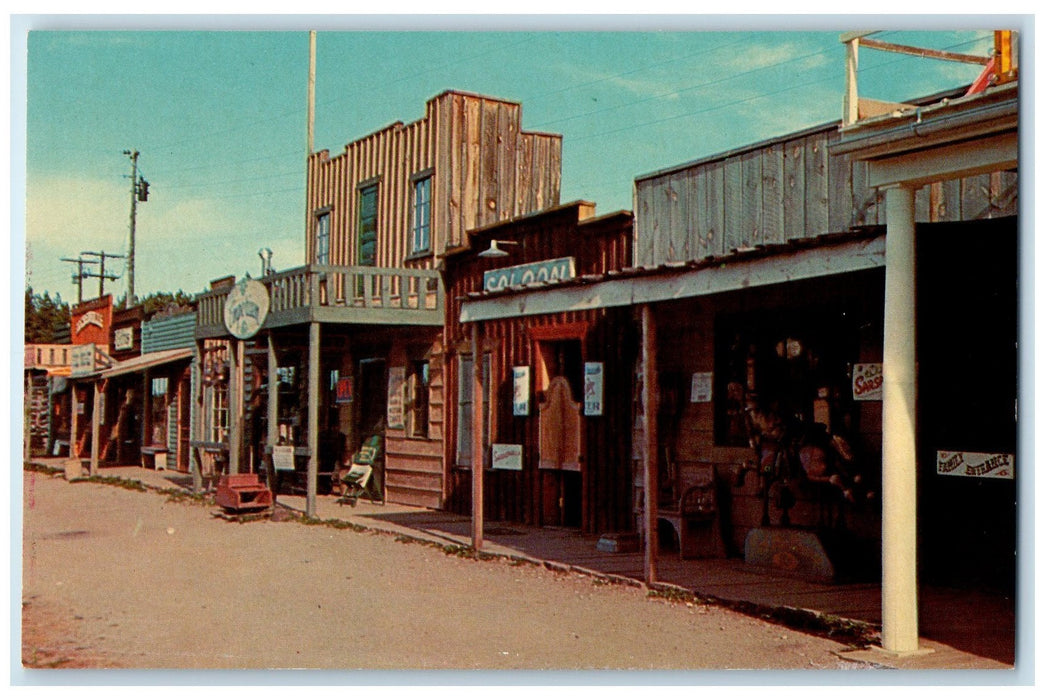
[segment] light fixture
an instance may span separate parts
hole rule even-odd
[[[258,254],[262,261],[262,276],[265,277],[272,273],[272,267],[271,263],[273,255],[273,251],[267,247],[259,250]]]
[[[480,257],[488,258],[499,257],[505,257],[510,254],[506,251],[503,250],[498,246],[503,245],[518,245],[518,242],[506,241],[499,241],[495,239],[491,239],[489,248],[477,254]]]

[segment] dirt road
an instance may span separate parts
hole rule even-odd
[[[165,495],[26,472],[24,494],[23,575],[23,664],[30,667],[185,669],[736,669],[859,669],[834,655],[842,645],[717,608],[650,598],[642,588],[601,584],[585,576],[557,573],[533,565],[469,559],[386,535],[289,522],[232,523],[212,517],[213,507],[169,500]]]

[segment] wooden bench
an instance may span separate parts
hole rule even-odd
[[[717,557],[726,557],[725,543],[722,536],[714,467],[710,465],[704,465],[694,471],[695,478],[691,486],[685,489],[677,502],[658,508],[657,519],[670,525],[674,530],[679,547],[680,558]]]
[[[160,470],[166,469],[166,457],[169,452],[167,445],[143,445],[140,450],[142,468],[150,468],[150,461],[153,469]],[[159,455],[163,455],[164,458],[162,462],[163,466],[159,466],[160,462],[155,458]]]

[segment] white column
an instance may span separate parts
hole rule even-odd
[[[917,554],[917,489],[915,298],[915,242],[914,189],[898,185],[886,190],[886,214],[887,218],[883,384],[882,547],[882,646],[886,651],[900,654],[916,652],[918,648]]]
[[[318,322],[312,322],[309,327],[308,394],[307,438],[309,454],[307,471],[306,492],[306,516],[310,518],[316,517],[319,449],[319,421],[320,337],[320,326]]]
[[[102,380],[96,379],[92,384],[93,388],[92,425],[91,450],[89,468],[89,475],[93,476],[97,474],[99,468],[100,456],[100,430],[102,406],[102,401],[101,399],[105,384]]]

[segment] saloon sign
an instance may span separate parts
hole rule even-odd
[[[269,299],[267,290],[261,282],[247,278],[236,284],[226,298],[224,310],[224,318],[225,326],[234,337],[243,340],[247,339],[255,335],[265,322],[269,309]]]
[[[557,259],[542,261],[486,271],[483,278],[483,289],[489,292],[498,291],[510,287],[523,286],[575,278],[575,264],[573,256]]]

